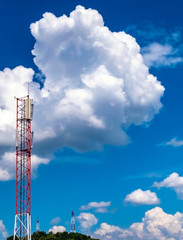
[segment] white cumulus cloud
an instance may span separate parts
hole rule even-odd
[[[8,180],[12,178],[11,166],[6,168],[3,159],[4,154],[11,153],[14,145],[15,133],[16,103],[14,96],[18,97],[27,96],[28,82],[30,82],[30,94],[34,101],[35,105],[34,118],[32,124],[32,128],[34,132],[34,149],[35,155],[39,156],[34,164],[38,166],[41,162],[46,163],[43,159],[52,158],[54,150],[67,146],[81,152],[100,149],[106,144],[117,145],[124,145],[130,142],[127,132],[128,127],[132,124],[139,125],[150,122],[159,111],[162,105],[160,100],[164,92],[164,88],[154,75],[149,73],[148,67],[144,64],[139,45],[134,38],[124,32],[112,32],[105,26],[101,15],[95,10],[77,6],[75,10],[71,12],[69,17],[65,16],[57,17],[50,13],[45,13],[42,19],[30,25],[32,35],[35,37],[35,45],[33,50],[34,62],[45,76],[45,81],[42,90],[38,83],[32,81],[34,70],[19,66],[13,69],[6,68],[0,72],[0,86],[1,90],[0,97],[0,150],[1,162],[0,173],[1,179]]]
[[[80,151],[92,150],[101,148],[104,144],[121,145],[127,144],[129,141],[126,131],[128,126],[132,124],[138,125],[151,121],[155,114],[158,113],[162,105],[160,99],[164,92],[164,88],[156,78],[148,72],[148,68],[144,65],[139,46],[134,38],[124,32],[112,32],[105,26],[101,15],[95,10],[77,6],[75,10],[71,12],[69,18],[65,15],[58,17],[51,13],[45,13],[42,19],[36,22],[31,24],[31,31],[36,41],[33,51],[34,59],[35,64],[40,68],[46,78],[41,94],[44,99],[37,107],[44,122],[42,125],[42,131],[37,134],[41,140],[45,139],[45,144],[48,145],[48,149],[68,146]],[[48,137],[52,138],[51,145]]]
[[[61,232],[61,233],[66,231],[66,228],[63,226],[54,226],[48,230],[50,231],[48,232],[53,232],[55,235],[57,232]]]
[[[159,182],[154,182],[153,186],[155,187],[162,188],[162,187],[171,188],[175,190],[177,194],[180,199],[183,199],[183,177],[179,176],[179,174],[174,172],[174,173],[171,174],[161,182],[157,183]]]
[[[127,195],[124,201],[127,202],[134,204],[142,205],[143,204],[147,205],[158,204],[160,203],[160,201],[157,196],[156,193],[149,191],[151,190],[144,191],[140,189],[138,189],[136,190],[131,193]]]
[[[183,214],[179,212],[175,213],[174,215],[165,213],[160,207],[156,207],[146,212],[144,217],[141,222],[133,223],[128,229],[124,229],[117,226],[110,225],[106,223],[102,223],[99,229],[95,230],[94,237],[97,237],[102,240],[110,239],[121,240],[135,240],[133,239],[140,240],[174,240],[183,239]]]
[[[77,220],[78,220],[80,224],[83,229],[88,229],[92,227],[92,226],[97,224],[98,220],[93,214],[89,213],[81,213],[79,214],[81,215],[77,216]]]

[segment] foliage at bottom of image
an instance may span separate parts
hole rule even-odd
[[[74,232],[70,233],[66,232],[61,233],[59,232],[55,234],[51,232],[48,233],[48,234],[43,231],[39,231],[41,232],[36,232],[32,234],[31,240],[100,240],[98,239],[94,239],[89,236],[79,233],[72,233]],[[9,237],[8,236],[7,240],[13,240],[13,236]],[[15,239],[18,240],[18,238]]]

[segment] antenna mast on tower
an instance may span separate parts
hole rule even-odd
[[[13,240],[17,238],[20,240],[31,240],[31,154],[32,138],[31,125],[33,110],[33,106],[32,101],[29,97],[29,95],[26,97],[20,98],[16,98],[17,105],[16,128],[16,209],[15,214],[14,235]]]
[[[71,218],[71,232],[76,232],[75,221],[74,211],[72,211]]]

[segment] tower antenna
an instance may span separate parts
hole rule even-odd
[[[30,84],[28,79],[28,96],[29,94],[30,88]]]
[[[37,218],[36,225],[36,232],[40,232],[40,225],[39,218]]]
[[[74,211],[72,211],[71,216],[71,232],[76,232],[75,221]]]
[[[17,105],[16,122],[16,203],[14,231],[14,235],[13,240],[17,239],[22,240],[31,240],[31,148],[32,144],[31,143],[32,139],[31,138],[32,134],[31,129],[31,123],[32,119],[31,115],[32,109],[33,104],[31,104],[32,100],[29,97],[29,95],[26,96],[28,97],[16,98]]]

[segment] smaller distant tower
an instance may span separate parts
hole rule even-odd
[[[75,221],[74,211],[72,211],[71,218],[71,232],[76,232]]]
[[[40,226],[39,219],[37,219],[36,226],[36,232],[40,232]]]

